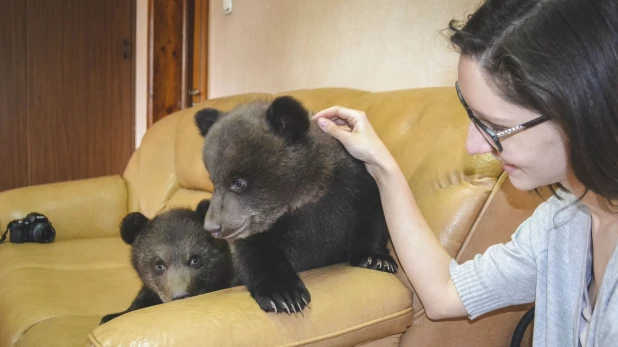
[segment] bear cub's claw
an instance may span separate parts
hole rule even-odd
[[[308,304],[311,300],[311,296],[301,280],[295,280],[294,282],[288,283],[277,283],[264,285],[250,293],[262,309],[266,312],[284,313],[297,315],[299,313],[304,316],[302,310],[306,307],[310,308]]]
[[[356,257],[351,260],[350,264],[353,266],[361,267],[395,274],[398,270],[397,264],[393,258],[389,255],[378,255],[372,254],[370,255],[365,255]]]

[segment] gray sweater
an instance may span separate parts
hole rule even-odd
[[[453,260],[450,265],[450,274],[462,301],[471,319],[500,308],[512,305],[535,302],[534,347],[546,346],[550,347],[579,346],[579,327],[582,308],[582,295],[586,289],[585,280],[591,273],[591,215],[586,207],[574,201],[573,196],[567,195],[563,201],[553,197],[539,206],[532,215],[517,230],[509,243],[491,246],[483,255],[476,255],[474,259],[459,265]],[[587,346],[618,346],[618,246],[608,264],[598,294],[598,298],[590,321]]]

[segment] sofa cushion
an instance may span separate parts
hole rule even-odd
[[[196,195],[188,199],[172,199],[179,194],[188,197],[182,190],[212,192],[213,188],[201,159],[203,140],[195,126],[193,117],[197,110],[210,107],[226,111],[239,104],[255,100],[271,99],[280,95],[290,95],[301,101],[306,107],[314,112],[335,105],[358,109],[366,112],[376,130],[399,164],[427,221],[449,253],[455,256],[502,171],[500,164],[489,155],[470,156],[466,153],[464,144],[469,122],[453,87],[441,87],[393,91],[373,93],[354,89],[330,88],[292,91],[273,95],[253,93],[208,100],[164,118],[152,127],[144,138],[142,145],[132,158],[125,174],[130,190],[130,210],[138,210],[150,217],[156,213],[169,208],[170,202],[186,201],[191,206],[199,201]]]
[[[408,290],[394,275],[381,272],[340,264],[304,272],[300,275],[312,295],[311,308],[303,311],[303,316],[268,313],[263,312],[243,287],[236,287],[134,311],[100,326],[91,333],[88,340],[95,346],[128,346],[135,340],[145,345],[208,346],[294,346],[306,345],[327,346],[352,346],[364,342],[378,339],[403,332],[410,323],[412,314],[411,303],[412,299]]]
[[[3,192],[0,196],[0,228],[5,228],[11,220],[25,217],[29,212],[39,212],[47,216],[57,232],[55,241],[75,239],[108,237],[117,236],[117,227],[122,219],[127,213],[127,194],[125,182],[119,175],[101,177],[25,187]]]
[[[264,94],[246,94],[209,100],[166,117],[164,124],[156,123],[149,132],[159,136],[146,138],[134,157],[140,157],[139,166],[130,164],[125,175],[131,186],[140,187],[131,191],[141,202],[137,208],[148,216],[186,200],[189,207],[197,203],[198,196],[206,197],[213,189],[201,159],[203,140],[194,123],[194,115],[197,110],[210,107],[226,111],[241,103],[262,99],[271,99],[279,95],[290,95],[298,99],[310,110],[317,111],[335,105],[358,109],[366,112],[374,127],[397,161],[409,183],[419,206],[432,229],[450,254],[456,256],[470,229],[502,172],[500,164],[489,155],[470,156],[466,153],[464,144],[469,122],[454,89],[441,87],[373,93],[354,89],[330,88],[292,91],[274,95]],[[158,178],[150,176],[162,175],[160,168],[150,169],[154,164],[149,160],[141,158],[143,152],[150,156],[161,155],[172,157],[159,159],[167,165],[173,159],[173,170]],[[142,182],[162,182],[168,188],[152,187]],[[173,128],[175,133],[160,131],[159,127]],[[188,193],[205,190],[206,195]],[[405,276],[401,276],[405,283],[411,287]],[[172,155],[170,147],[176,148]],[[148,202],[141,196],[148,197]]]
[[[52,326],[58,329],[48,339],[61,339],[66,347],[72,345],[64,337],[77,336],[76,329],[85,332],[94,330],[103,314],[121,311],[127,308],[140,287],[140,282],[129,261],[129,248],[119,237],[94,239],[62,241],[46,244],[2,244],[0,255],[0,346],[12,346],[23,339],[30,340],[29,334],[38,334]],[[85,334],[77,345],[85,345]],[[70,316],[77,319],[56,321]],[[95,315],[98,319],[92,320]]]
[[[39,322],[30,328],[24,336],[17,342],[16,347],[36,347],[40,346],[51,347],[72,347],[70,346],[82,347],[87,344],[87,336],[98,324],[101,318],[99,315],[85,316],[81,315],[79,316],[63,316],[50,318],[43,321]]]

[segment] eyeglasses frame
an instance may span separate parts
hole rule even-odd
[[[466,111],[470,119],[477,127],[481,131],[490,136],[493,141],[490,145],[499,152],[503,152],[503,148],[499,138],[519,132],[532,127],[550,119],[545,115],[539,117],[532,120],[510,128],[497,132],[481,122],[479,118],[475,116],[463,97],[460,91],[458,81],[456,81],[455,86],[457,94],[462,105]]]

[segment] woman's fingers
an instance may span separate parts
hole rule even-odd
[[[317,122],[319,127],[326,133],[330,135],[341,142],[344,146],[348,143],[349,137],[351,134],[351,130],[343,126],[339,126],[326,117],[322,117],[324,118],[319,118]]]
[[[338,125],[343,125],[347,124],[352,130],[356,126],[359,120],[366,118],[365,114],[361,111],[351,109],[339,106],[334,106],[319,112],[312,117],[312,120],[317,120],[321,118],[327,118],[334,122]]]
[[[346,121],[336,118],[335,119],[331,119],[335,124],[339,126],[343,126],[348,127],[348,123]]]
[[[369,164],[374,163],[376,159],[374,154],[382,152],[384,146],[369,122],[364,112],[343,107],[335,106],[319,112],[311,119],[316,120],[318,125],[323,131],[341,142],[352,156]]]

